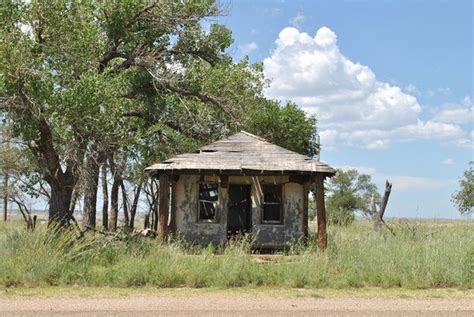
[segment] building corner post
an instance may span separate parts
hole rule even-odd
[[[325,202],[324,191],[324,180],[325,176],[321,175],[316,175],[315,182],[316,207],[317,211],[317,243],[319,252],[324,252],[327,246],[327,241],[326,218]]]
[[[158,231],[158,239],[161,241],[167,241],[168,229],[169,205],[169,177],[166,173],[159,176],[159,213],[158,222],[159,226]]]

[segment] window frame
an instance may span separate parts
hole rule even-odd
[[[219,223],[219,218],[218,220],[220,205],[220,194],[219,183],[214,181],[199,181],[197,184],[197,210],[196,221],[197,223],[206,224],[214,224]],[[217,194],[217,199],[215,202],[216,206],[215,207],[215,212],[214,219],[203,219],[199,216],[201,216],[201,201],[205,201],[201,199],[200,200],[201,185],[203,185],[204,184],[209,184],[214,185],[216,186]]]
[[[284,201],[284,188],[283,184],[261,184],[262,194],[262,204],[260,210],[261,208],[261,224],[268,225],[283,225],[284,223],[284,207],[283,209]],[[279,212],[279,220],[265,220],[265,194],[264,187],[267,186],[278,186],[279,188],[280,195]]]

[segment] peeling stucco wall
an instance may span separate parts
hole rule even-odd
[[[304,198],[307,193],[303,184],[289,182],[289,176],[266,176],[260,177],[252,176],[229,176],[229,184],[251,184],[252,216],[252,233],[255,240],[255,244],[263,247],[281,245],[295,239],[299,239],[303,236],[304,202]],[[183,235],[186,240],[205,245],[210,243],[217,244],[227,241],[227,234],[228,190],[219,185],[219,197],[216,223],[204,223],[198,222],[198,195],[200,176],[196,175],[181,175],[175,185],[176,221],[176,228],[178,233]],[[283,224],[262,224],[262,197],[261,184],[282,184],[283,204]],[[219,176],[206,176],[203,181],[220,183]]]

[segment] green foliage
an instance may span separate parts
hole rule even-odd
[[[373,194],[376,201],[380,201],[380,196],[377,191],[376,185],[372,183],[370,175],[360,174],[356,169],[350,169],[346,171],[337,170],[337,174],[329,180],[327,185],[329,194],[327,202],[328,223],[338,225],[347,225],[353,222],[355,218],[354,212],[358,212],[367,215],[371,213],[370,205]]]
[[[152,286],[157,287],[231,287],[256,286],[305,288],[381,287],[428,288],[449,287],[474,288],[473,258],[474,254],[474,231],[472,222],[432,223],[418,223],[406,222],[392,223],[395,234],[374,232],[370,223],[356,222],[346,227],[330,226],[328,248],[324,255],[318,253],[312,236],[308,247],[297,243],[292,245],[288,254],[292,256],[289,261],[271,262],[263,265],[256,262],[250,253],[249,239],[234,241],[226,247],[193,247],[179,240],[166,245],[148,238],[131,238],[120,242],[103,236],[90,235],[78,240],[72,231],[65,231],[60,234],[53,233],[41,225],[33,232],[13,228],[11,224],[0,224],[0,285],[29,287],[53,285],[62,285],[126,287]]]
[[[314,155],[317,150],[313,140],[316,120],[291,103],[282,106],[263,97],[264,78],[261,64],[250,64],[247,58],[235,63],[226,51],[233,41],[230,31],[225,26],[213,23],[208,31],[203,29],[201,20],[220,14],[218,3],[213,0],[179,1],[167,0],[158,2],[142,0],[110,1],[57,1],[33,0],[28,2],[6,1],[0,3],[0,97],[0,114],[12,123],[14,137],[29,145],[36,157],[35,163],[43,175],[62,175],[56,170],[73,171],[78,175],[86,156],[97,149],[128,157],[129,173],[137,175],[147,165],[195,148],[242,129],[258,134],[280,145],[304,154]],[[49,133],[52,135],[52,146],[47,146]],[[52,162],[57,156],[62,165]]]
[[[290,102],[281,107],[279,103],[273,101],[267,101],[257,107],[249,108],[247,114],[247,120],[244,127],[250,132],[263,136],[269,141],[288,149],[312,157],[319,151],[315,142],[316,126],[316,118],[307,114],[295,104]]]
[[[470,161],[468,169],[464,171],[463,177],[459,181],[460,189],[452,196],[452,200],[458,208],[462,215],[471,215],[474,211],[474,161]]]
[[[327,219],[329,224],[339,225],[346,226],[352,223],[355,219],[354,211],[359,207],[360,201],[355,195],[349,192],[339,192],[341,193],[336,193],[329,197],[327,201]]]

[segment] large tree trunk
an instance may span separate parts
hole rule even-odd
[[[86,160],[84,178],[84,193],[83,220],[83,224],[85,229],[95,229],[96,225],[97,196],[99,176],[100,171],[99,158],[100,154],[98,152],[95,147],[91,147],[91,152]]]
[[[44,178],[49,185],[51,190],[51,194],[49,208],[49,224],[56,224],[60,226],[68,225],[71,217],[70,213],[71,197],[77,179],[76,175],[79,157],[62,162],[60,161],[59,156],[54,146],[52,132],[47,122],[44,118],[39,118],[37,122],[37,126],[39,133],[39,138],[35,141],[33,140],[28,143],[28,146],[39,162]],[[63,171],[64,166],[67,168]]]
[[[107,171],[107,168],[105,162],[101,169],[102,173],[101,177],[102,187],[103,200],[102,211],[102,225],[104,230],[108,230],[108,222],[109,218],[108,213],[108,203],[109,199],[108,194]]]
[[[8,189],[9,183],[9,177],[8,173],[6,173],[4,174],[3,193],[3,220],[6,222],[8,218],[8,207],[9,191],[9,187]]]
[[[130,222],[128,208],[128,199],[126,189],[124,184],[123,179],[121,179],[120,184],[120,186],[122,194],[122,198],[124,215],[124,221],[125,225],[124,226],[125,232],[128,232],[129,230],[129,226]]]
[[[141,190],[143,183],[144,182],[140,180],[135,192],[134,199],[131,207],[130,214],[130,224],[129,226],[131,231],[133,231],[134,227],[134,223],[138,205],[138,201],[140,196]]]
[[[374,223],[374,229],[377,231],[381,229],[383,224],[385,223],[383,219],[383,218],[388,202],[391,191],[392,185],[388,180],[386,182],[384,196],[383,196],[379,211],[376,210],[376,206],[374,197],[373,196],[372,203],[372,216]]]
[[[119,191],[122,181],[122,175],[126,164],[126,160],[124,157],[119,166],[115,166],[112,157],[110,160],[110,165],[113,176],[113,181],[111,191],[111,207],[109,217],[109,222],[108,226],[110,231],[116,231],[117,227],[118,218],[119,202]]]
[[[69,210],[70,208],[73,186],[69,185],[55,184],[54,185],[50,184],[51,190],[51,197],[49,207],[49,224],[58,224],[59,226],[63,226],[69,224],[70,216]]]
[[[108,227],[110,231],[116,231],[117,228],[118,214],[119,205],[118,200],[120,184],[121,177],[117,174],[120,174],[116,171],[113,181],[111,191],[111,207],[109,217],[109,222]]]

